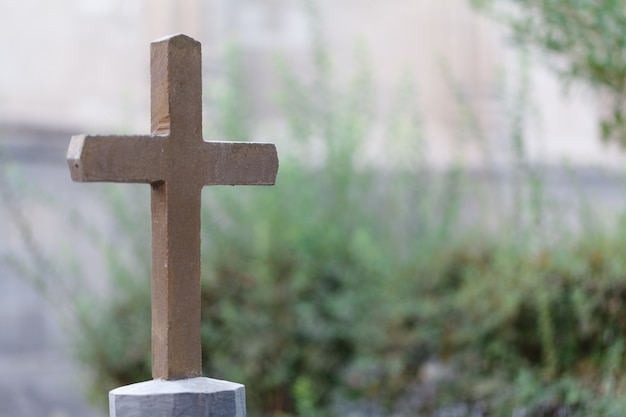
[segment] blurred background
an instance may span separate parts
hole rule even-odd
[[[625,264],[621,258],[624,203],[622,84],[624,55],[622,40],[624,7],[621,1],[587,2],[579,8],[556,1],[553,9],[539,1],[379,0],[26,0],[0,3],[0,365],[0,416],[105,416],[106,389],[149,378],[148,299],[149,250],[148,187],[72,184],[64,158],[70,135],[81,133],[149,133],[149,42],[180,31],[202,42],[205,139],[276,141],[282,164],[276,191],[205,191],[203,299],[206,303],[203,334],[207,375],[246,382],[251,416],[397,415],[454,416],[512,415],[523,416],[622,415],[624,338]],[[590,33],[572,31],[566,18]]]
[[[378,2],[374,1],[314,2],[318,15],[314,30],[305,7],[298,1],[276,0],[256,2],[243,0],[226,2],[207,0],[165,1],[60,1],[54,2],[27,1],[20,6],[4,4],[2,25],[6,33],[2,41],[3,56],[1,113],[3,124],[55,129],[104,130],[143,132],[149,129],[149,42],[167,34],[183,32],[202,42],[205,79],[217,78],[224,72],[223,51],[227,44],[235,42],[242,51],[246,76],[254,79],[246,85],[254,101],[254,116],[269,121],[278,116],[268,98],[277,87],[274,63],[277,54],[288,56],[290,62],[303,66],[316,29],[321,31],[333,55],[338,77],[351,72],[359,47],[364,50],[381,99],[387,99],[402,77],[410,78],[419,92],[419,104],[434,160],[442,164],[450,161],[454,139],[459,129],[458,103],[451,91],[450,80],[472,106],[484,129],[499,165],[511,163],[505,145],[494,139],[504,129],[503,90],[505,84],[519,69],[520,51],[513,46],[505,27],[474,11],[469,2],[459,0]],[[529,153],[534,160],[553,163],[567,158],[577,163],[619,165],[620,159],[613,150],[594,140],[600,104],[581,88],[575,89],[569,95],[541,57],[529,58],[531,86],[528,94],[540,120],[537,133],[529,137]]]

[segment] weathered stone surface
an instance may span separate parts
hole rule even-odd
[[[109,394],[110,417],[245,417],[245,389],[243,385],[230,382],[206,378],[194,378],[190,379],[170,381],[156,380],[129,385],[112,390]]]
[[[172,379],[200,377],[202,367],[200,337],[200,209],[201,188],[206,185],[274,185],[279,163],[274,144],[254,143],[205,142],[202,137],[202,91],[200,42],[181,34],[156,40],[151,46],[151,135],[137,136],[111,136],[81,135],[72,137],[66,158],[74,181],[89,182],[95,181],[149,183],[152,190],[152,348],[153,378]]]

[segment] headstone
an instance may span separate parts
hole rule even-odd
[[[147,183],[151,185],[152,231],[152,370],[154,381],[119,388],[110,392],[111,417],[160,416],[245,416],[243,385],[201,378],[202,366],[200,332],[200,212],[201,188],[206,185],[274,185],[278,167],[277,153],[274,144],[226,142],[205,142],[202,137],[201,47],[199,42],[182,34],[161,38],[151,44],[151,136],[109,136],[83,135],[73,136],[66,156],[73,181],[90,182],[99,181],[133,183]],[[191,402],[208,411],[189,415],[184,412]],[[166,410],[156,411],[157,404],[169,404]],[[215,404],[220,404],[221,411],[212,411]]]

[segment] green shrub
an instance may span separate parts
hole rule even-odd
[[[622,146],[626,144],[626,127],[624,115],[624,98],[626,91],[626,56],[623,52],[626,46],[626,40],[623,35],[626,25],[623,0],[517,0],[511,1],[471,0],[472,3],[488,10],[509,27],[515,38],[520,44],[537,49],[548,58],[550,63],[564,81],[568,84],[575,82],[583,83],[600,94],[601,101],[607,104],[600,125],[603,138],[618,142]]]

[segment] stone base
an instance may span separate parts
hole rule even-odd
[[[245,417],[246,413],[245,402],[245,387],[240,384],[201,377],[174,381],[155,380],[133,384],[112,390],[109,394],[110,417]]]

